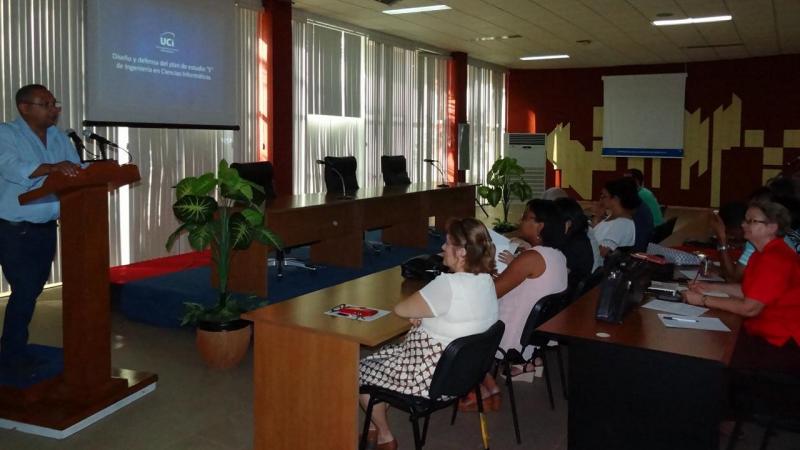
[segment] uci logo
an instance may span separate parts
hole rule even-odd
[[[163,47],[175,48],[175,34],[171,32],[165,32],[160,35],[160,45]]]

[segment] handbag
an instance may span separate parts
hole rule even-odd
[[[437,254],[431,255],[426,254],[416,256],[402,263],[401,268],[401,273],[404,278],[428,281],[432,280],[442,273],[449,272],[449,269],[444,265],[442,257]]]
[[[650,283],[652,270],[651,263],[646,261],[624,258],[615,267],[611,268],[602,282],[595,315],[597,320],[614,323],[622,323],[625,313],[633,307],[641,304],[645,291]]]

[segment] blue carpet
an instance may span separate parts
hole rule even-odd
[[[209,286],[210,267],[202,267],[112,286],[112,299],[121,313],[130,320],[163,327],[179,327],[184,308],[183,303],[189,301],[209,305],[216,301],[217,292]],[[363,268],[350,268],[330,266],[320,266],[317,271],[309,271],[299,268],[285,267],[283,278],[278,278],[273,267],[268,273],[268,302],[275,303],[399,265],[406,260],[419,254],[440,252],[444,237],[430,237],[428,247],[424,249],[403,247],[393,247],[376,255],[371,249],[363,248]],[[291,251],[287,256],[308,260],[309,247],[302,247]],[[379,232],[371,232],[366,234],[369,240],[379,240],[380,236]]]
[[[30,373],[24,375],[12,372],[6,369],[0,368],[0,385],[23,389],[61,374],[63,370],[63,350],[60,348],[34,344],[27,345],[27,354],[42,362],[42,365]]]

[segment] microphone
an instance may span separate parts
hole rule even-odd
[[[101,145],[108,145],[115,148],[121,148],[115,143],[111,141],[106,138],[96,134],[92,132],[88,129],[84,129],[82,133],[86,139],[90,139],[95,141]]]
[[[83,153],[85,150],[85,146],[83,141],[80,137],[75,130],[70,128],[66,130],[67,136],[71,139],[81,161],[83,160]]]
[[[340,171],[335,168],[335,167],[324,160],[316,160],[316,164],[322,165],[332,170],[336,174],[337,174],[340,179],[342,186],[342,194],[337,198],[342,199],[350,199],[355,198],[347,195],[346,191],[346,187],[344,178]]]
[[[434,159],[423,159],[423,161],[430,164],[438,170],[438,171],[441,175],[443,180],[446,180],[446,176],[438,163],[438,160]],[[437,187],[450,187],[448,186],[450,185],[445,182],[441,183],[443,184],[438,184]]]

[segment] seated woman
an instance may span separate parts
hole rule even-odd
[[[733,368],[762,369],[800,375],[800,273],[800,261],[797,254],[781,239],[790,226],[790,214],[785,207],[777,203],[766,201],[751,202],[742,225],[745,237],[756,248],[745,269],[741,283],[718,284],[698,282],[691,285],[690,290],[683,292],[684,300],[690,304],[727,311],[746,317],[743,323],[746,333],[739,336],[732,361]],[[723,291],[731,298],[712,297],[704,294],[710,291]]]
[[[595,249],[595,268],[602,266],[604,258],[611,252],[620,247],[632,247],[635,242],[636,229],[632,218],[634,213],[641,203],[633,184],[623,178],[607,182],[602,190],[598,201],[593,206],[592,226],[590,232],[597,245]]]
[[[414,326],[409,332],[402,343],[383,347],[377,352],[361,360],[359,371],[361,385],[373,385],[410,395],[427,397],[433,373],[440,356],[449,343],[458,338],[484,332],[498,320],[498,307],[492,275],[495,271],[495,250],[487,229],[481,222],[471,218],[452,221],[448,224],[446,242],[443,246],[444,262],[454,273],[441,274],[422,289],[396,305],[393,311],[399,316],[408,318]],[[381,403],[374,406],[369,440],[377,435],[377,450],[397,449],[397,443],[388,426],[386,403]],[[368,405],[369,395],[361,395],[360,401],[363,408]]]
[[[558,249],[564,241],[564,225],[556,206],[552,201],[536,199],[528,202],[520,223],[518,233],[531,247],[514,257],[508,252],[502,252],[501,260],[509,265],[505,270],[495,278],[495,288],[499,303],[499,318],[504,322],[506,327],[500,346],[504,350],[515,349],[521,352],[520,339],[526,322],[535,303],[545,296],[564,291],[567,287],[568,275],[565,255]],[[491,408],[496,410],[499,405],[499,388],[491,375],[487,374],[482,385],[483,396],[493,398]],[[473,410],[474,399],[470,399],[460,405],[462,410]],[[532,355],[533,349],[528,347],[524,355],[527,359]]]
[[[565,241],[561,248],[561,252],[565,254],[568,271],[568,284],[571,288],[576,286],[581,281],[588,277],[592,272],[594,261],[592,246],[587,234],[588,226],[588,220],[578,202],[571,198],[559,198],[554,201],[564,223],[565,235]]]

